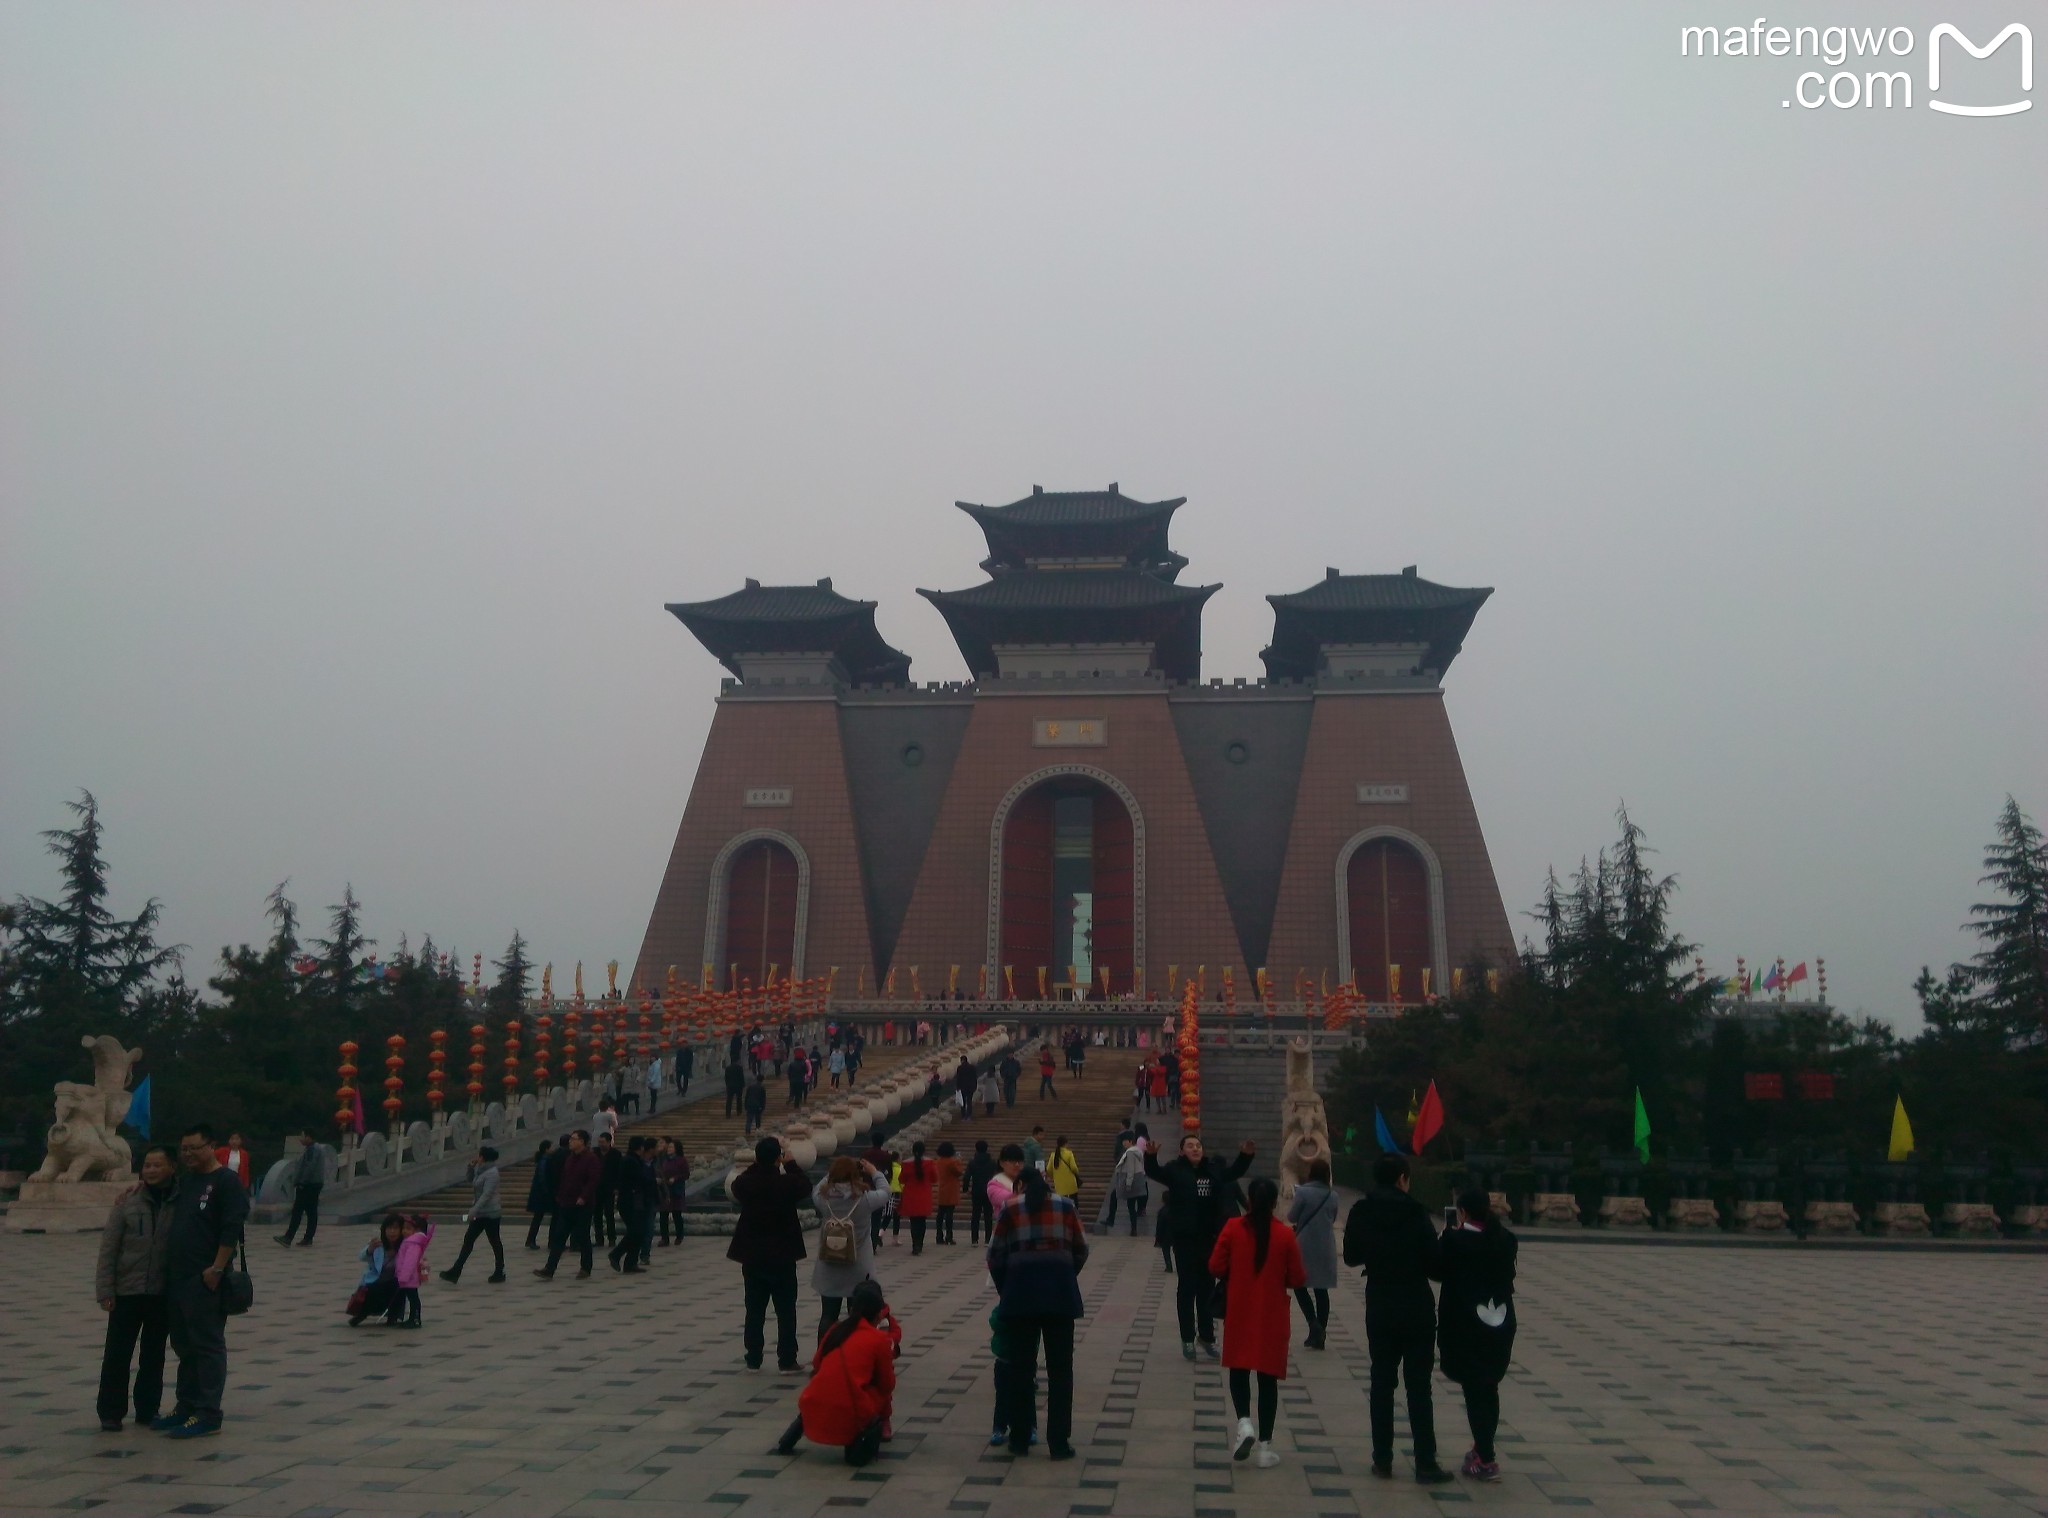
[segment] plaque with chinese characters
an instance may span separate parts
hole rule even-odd
[[[1361,783],[1357,785],[1357,802],[1361,804],[1404,804],[1410,800],[1408,785],[1399,783]]]
[[[793,788],[785,786],[775,787],[754,787],[745,789],[744,805],[748,807],[790,807],[793,803]]]
[[[1106,718],[1086,717],[1042,718],[1034,720],[1033,743],[1034,747],[1100,747],[1108,744],[1108,724]]]

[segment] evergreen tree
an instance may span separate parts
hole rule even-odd
[[[506,1016],[518,1012],[526,1000],[529,979],[533,967],[527,953],[528,945],[517,928],[502,958],[492,961],[499,974],[486,996],[486,1005],[496,1014]]]
[[[0,1131],[18,1128],[38,1131],[49,1122],[51,1085],[82,1077],[81,1038],[108,1033],[135,1044],[137,1026],[146,1023],[168,1039],[187,1022],[191,999],[176,974],[183,946],[159,946],[155,936],[162,906],[152,897],[133,918],[117,918],[107,904],[109,871],[96,799],[83,790],[78,801],[66,803],[77,824],[43,833],[48,851],[59,860],[62,889],[56,901],[21,895],[5,908],[0,951]],[[147,1052],[155,1059],[174,1059],[175,1047],[163,1042]],[[157,984],[157,976],[169,970],[175,993]]]
[[[352,884],[345,884],[343,902],[330,905],[329,937],[314,940],[313,947],[321,965],[320,973],[324,988],[342,1011],[353,1010],[359,1003],[359,972],[363,951],[376,943],[362,932],[362,904],[353,896]]]
[[[1997,823],[1997,841],[1987,847],[1982,883],[1993,887],[2002,899],[1973,905],[1969,925],[1984,945],[1971,964],[1980,1003],[2013,1044],[2048,1043],[2048,847],[2040,830],[2009,795]]]

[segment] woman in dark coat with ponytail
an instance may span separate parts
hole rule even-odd
[[[1494,1443],[1500,1416],[1499,1387],[1510,1363],[1516,1326],[1513,1297],[1517,1240],[1493,1215],[1487,1193],[1470,1189],[1459,1197],[1459,1225],[1445,1232],[1440,1243],[1443,1277],[1439,1316],[1440,1362],[1445,1377],[1461,1385],[1474,1443],[1460,1470],[1466,1477],[1492,1483],[1501,1479]]]

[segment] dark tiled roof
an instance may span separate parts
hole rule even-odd
[[[836,593],[828,578],[806,586],[765,586],[750,578],[741,590],[716,599],[692,603],[671,603],[666,607],[735,675],[741,674],[739,655],[786,652],[833,652],[854,682],[903,682],[908,679],[909,657],[883,641],[874,623],[875,602],[856,600]]]
[[[1169,515],[1186,501],[1184,497],[1150,503],[1122,496],[1115,485],[1101,491],[1051,492],[1035,488],[1032,494],[1006,505],[994,507],[959,501],[955,505],[980,521],[1016,526],[1066,526],[1086,524],[1135,522]]]
[[[1335,643],[1426,643],[1424,666],[1441,674],[1456,657],[1479,609],[1492,593],[1491,588],[1458,588],[1421,579],[1412,568],[1393,575],[1343,575],[1332,569],[1323,580],[1297,593],[1267,596],[1276,613],[1272,644],[1260,654],[1272,679],[1312,678],[1322,666],[1322,647]]]
[[[855,614],[865,607],[871,612],[878,603],[853,600],[834,591],[828,578],[811,585],[767,586],[749,578],[742,589],[716,599],[691,603],[670,603],[665,608],[687,623],[694,618],[732,622],[779,621],[814,621]]]
[[[980,585],[953,592],[920,589],[918,593],[942,608],[952,606],[991,611],[1028,610],[1131,610],[1198,605],[1220,589],[1220,585],[1191,587],[1172,584],[1133,569],[1103,570],[1033,570],[1001,574]]]
[[[1459,588],[1438,584],[1410,574],[1344,575],[1333,573],[1301,592],[1266,597],[1274,607],[1306,611],[1430,611],[1469,607],[1475,610],[1492,594],[1492,588]]]

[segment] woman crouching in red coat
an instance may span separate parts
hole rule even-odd
[[[1228,1371],[1231,1396],[1239,1420],[1233,1456],[1241,1462],[1251,1456],[1256,1443],[1258,1466],[1271,1467],[1281,1462],[1271,1445],[1278,1404],[1278,1383],[1285,1378],[1292,1330],[1290,1293],[1307,1282],[1296,1235],[1288,1225],[1274,1218],[1279,1189],[1273,1179],[1261,1177],[1249,1183],[1247,1213],[1226,1221],[1207,1263],[1210,1272],[1226,1290],[1221,1362]],[[1256,1372],[1258,1384],[1258,1421],[1255,1429],[1251,1415],[1251,1377]]]
[[[895,1376],[893,1365],[901,1330],[895,1331],[880,1286],[870,1278],[857,1285],[847,1300],[849,1317],[833,1325],[818,1344],[810,1379],[799,1398],[799,1417],[775,1447],[777,1453],[792,1453],[799,1436],[819,1445],[842,1447],[847,1464],[859,1466],[873,1462],[889,1432]]]

